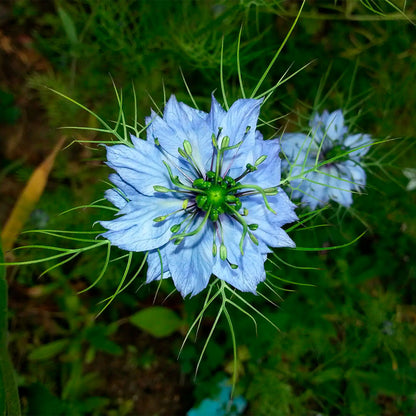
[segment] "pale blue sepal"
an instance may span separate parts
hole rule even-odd
[[[358,159],[364,156],[368,152],[370,148],[370,144],[372,143],[370,135],[366,134],[357,134],[349,136],[345,139],[344,145],[351,149],[358,148],[360,149],[350,151],[348,156],[353,159]],[[366,147],[359,148],[364,145]]]
[[[334,142],[340,142],[343,140],[343,136],[347,133],[348,129],[344,125],[344,118],[341,110],[337,110],[328,115],[325,125],[326,129],[325,134]]]
[[[147,259],[148,268],[147,271],[146,284],[156,280],[160,280],[162,278],[167,278],[171,277],[168,264],[168,259],[165,253],[164,247],[162,247],[158,250],[149,251]],[[163,271],[163,277],[161,276]]]
[[[206,166],[212,155],[211,138],[212,132],[208,122],[206,113],[196,110],[191,111],[190,107],[183,105],[177,102],[176,98],[172,95],[165,107],[163,118],[160,117],[153,112],[150,118],[145,121],[150,123],[147,132],[147,138],[153,142],[156,137],[158,139],[163,149],[176,158],[179,157],[178,148],[183,148],[184,141],[187,140],[192,145],[192,156],[201,171],[205,174]]]
[[[213,227],[211,222],[207,222],[201,231],[195,235],[185,237],[181,243],[176,246],[172,241],[164,247],[164,252],[169,260],[169,269],[176,288],[184,297],[189,294],[193,296],[202,291],[207,285],[212,274],[213,258],[212,252],[213,232]],[[203,220],[203,216],[199,216],[194,222],[189,231],[196,229]]]
[[[216,276],[225,281],[237,289],[246,292],[256,293],[257,284],[265,280],[266,276],[264,268],[264,255],[260,251],[259,247],[252,242],[247,235],[243,245],[244,255],[241,254],[238,242],[242,232],[242,226],[238,223],[228,217],[224,216],[222,222],[224,237],[224,243],[227,248],[227,258],[230,263],[238,265],[238,269],[232,269],[228,262],[220,258],[219,254],[216,255],[213,272]]]
[[[222,174],[226,174],[231,167],[239,167],[243,171],[247,163],[254,164],[252,151],[255,145],[256,127],[262,101],[263,100],[245,99],[235,101],[219,124],[219,128],[222,128],[221,133],[218,138],[218,144],[220,147],[225,136],[229,136],[229,146],[234,146],[241,142],[240,146],[224,153],[223,169]]]
[[[128,251],[146,251],[155,249],[167,243],[171,235],[170,227],[181,220],[182,212],[169,216],[165,221],[157,222],[153,221],[156,217],[165,215],[181,209],[182,205],[182,200],[173,198],[157,197],[149,197],[142,195],[130,202],[119,212],[120,216],[110,221],[101,221],[100,224],[109,231],[102,234],[103,237],[108,239],[112,244]]]
[[[113,173],[109,175],[109,180],[130,200],[134,198],[138,193],[138,192],[135,188],[131,186],[121,179],[119,175],[115,173]]]
[[[107,146],[107,165],[116,171],[120,178],[141,193],[147,195],[153,195],[155,184],[169,188],[171,184],[167,171],[164,167],[161,154],[154,144],[138,139],[134,148],[123,145]]]
[[[112,189],[105,190],[104,197],[116,207],[120,209],[124,208],[128,201],[126,198],[121,195],[120,191],[116,190],[118,189],[116,188]]]
[[[211,99],[212,99],[210,112],[209,112],[207,117],[207,121],[211,129],[216,138],[219,132],[218,130],[222,123],[223,118],[226,114],[226,112],[218,102],[215,98],[213,94],[212,93]]]

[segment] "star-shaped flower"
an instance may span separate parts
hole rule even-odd
[[[322,115],[316,114],[309,123],[311,128],[310,135],[299,133],[287,133],[282,135],[281,142],[282,149],[287,159],[283,163],[283,168],[292,179],[290,183],[292,190],[291,198],[298,198],[312,209],[327,204],[329,200],[333,200],[346,207],[352,206],[352,191],[359,191],[366,184],[366,174],[361,165],[361,158],[368,152],[371,139],[368,134],[348,134],[348,127],[344,125],[344,119],[341,109],[330,113],[325,110]]]
[[[123,250],[148,252],[147,282],[169,277],[183,296],[197,294],[206,287],[212,274],[238,289],[255,293],[258,283],[266,279],[264,264],[271,247],[294,247],[294,243],[281,227],[296,220],[295,207],[279,187],[281,166],[278,140],[264,141],[256,126],[262,100],[239,99],[226,112],[213,97],[210,113],[206,113],[178,102],[173,95],[165,106],[163,118],[154,112],[146,119],[147,141],[132,136],[132,146],[116,145],[107,147],[107,164],[117,172],[109,177],[115,187],[107,191],[105,197],[119,209],[116,219],[100,222],[108,230],[102,236]]]

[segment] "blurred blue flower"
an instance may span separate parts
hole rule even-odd
[[[117,145],[107,147],[107,164],[117,172],[109,176],[115,187],[105,192],[105,197],[119,209],[116,219],[100,222],[108,231],[102,235],[114,245],[129,251],[148,251],[148,263],[147,282],[169,277],[183,296],[197,294],[206,287],[212,274],[241,290],[255,293],[257,284],[265,279],[264,261],[271,247],[295,246],[281,226],[298,219],[294,211],[295,206],[278,186],[280,181],[281,163],[279,156],[280,147],[277,140],[264,141],[256,126],[262,100],[238,99],[226,112],[213,97],[210,113],[206,113],[178,102],[173,95],[165,106],[163,118],[153,112],[146,120],[147,141],[131,136],[133,146]]]
[[[311,130],[310,135],[299,133],[287,133],[282,135],[281,142],[282,150],[288,159],[283,162],[282,167],[291,177],[298,177],[290,181],[290,185],[293,190],[291,198],[300,198],[303,203],[312,209],[327,204],[331,199],[348,208],[352,203],[352,191],[359,191],[366,184],[366,174],[360,163],[363,156],[368,152],[371,139],[368,134],[348,134],[348,128],[344,124],[344,119],[341,109],[330,113],[325,110],[322,115],[316,114],[309,123]],[[315,166],[332,159],[334,160],[321,166]]]
[[[220,384],[221,389],[219,394],[213,399],[204,399],[199,406],[188,411],[187,416],[238,416],[243,413],[247,405],[246,400],[241,396],[234,397],[231,401],[231,386],[227,385],[225,381]]]

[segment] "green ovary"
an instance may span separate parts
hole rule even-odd
[[[222,206],[226,200],[227,192],[227,190],[222,187],[218,185],[214,185],[208,190],[206,195],[207,197],[207,202],[214,208],[218,208]]]

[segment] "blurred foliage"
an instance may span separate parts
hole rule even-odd
[[[416,5],[399,1],[309,0],[291,38],[261,88],[269,89],[289,70],[289,74],[308,64],[303,71],[283,84],[261,110],[263,121],[287,116],[261,129],[267,138],[308,119],[313,108],[333,110],[347,105],[358,129],[377,138],[401,138],[375,147],[370,154],[367,195],[356,196],[350,213],[333,206],[313,222],[292,234],[299,247],[328,247],[351,241],[367,229],[367,234],[355,245],[335,251],[304,252],[282,249],[276,253],[289,265],[318,267],[318,271],[268,264],[270,272],[296,284],[274,281],[283,302],[265,287],[261,290],[279,304],[278,308],[253,295],[244,297],[280,326],[281,333],[259,320],[256,332],[252,321],[237,311],[232,312],[239,349],[237,394],[248,400],[247,415],[411,415],[415,410],[416,288],[416,193],[405,191],[406,181],[401,169],[415,167],[413,110],[416,104],[413,88],[416,81],[415,24]],[[198,338],[186,342],[177,364],[176,359],[184,334],[201,307],[201,297],[183,302],[169,281],[142,286],[142,277],[132,284],[96,319],[104,304],[98,303],[114,292],[124,271],[122,262],[112,262],[101,283],[83,295],[77,294],[93,282],[106,256],[105,250],[84,254],[41,277],[41,273],[54,262],[10,270],[10,351],[16,367],[24,415],[129,415],[144,411],[148,414],[182,414],[208,397],[215,397],[218,383],[232,372],[232,344],[226,322],[222,322],[208,346],[193,385],[194,370],[218,305],[213,305],[200,327]],[[52,129],[63,126],[97,126],[89,115],[44,87],[55,89],[91,108],[108,121],[118,116],[111,76],[123,89],[129,123],[133,121],[132,83],[138,95],[138,122],[172,93],[190,104],[180,68],[197,103],[206,110],[213,90],[221,100],[219,77],[222,39],[224,80],[229,102],[240,96],[236,58],[238,35],[241,27],[240,64],[245,90],[251,92],[290,28],[300,4],[278,0],[169,1],[121,0],[116,2],[87,0],[34,1],[16,0],[10,7],[10,17],[5,26],[30,37],[34,47],[50,64],[49,70],[32,70],[22,82],[35,98],[24,109],[18,83],[0,86],[0,122],[17,125],[30,122],[19,115],[32,112]],[[101,199],[109,171],[102,166],[103,150],[100,146],[74,144],[60,153],[46,190],[26,227],[89,231],[101,214],[93,209],[59,214],[69,208]],[[22,151],[14,161],[2,156],[1,181],[11,183],[8,190],[28,179],[35,165]],[[55,237],[26,232],[18,244],[55,245]],[[103,136],[66,129],[69,137],[93,140]],[[140,254],[133,257],[130,278],[143,260]],[[49,154],[51,144],[39,142]]]

